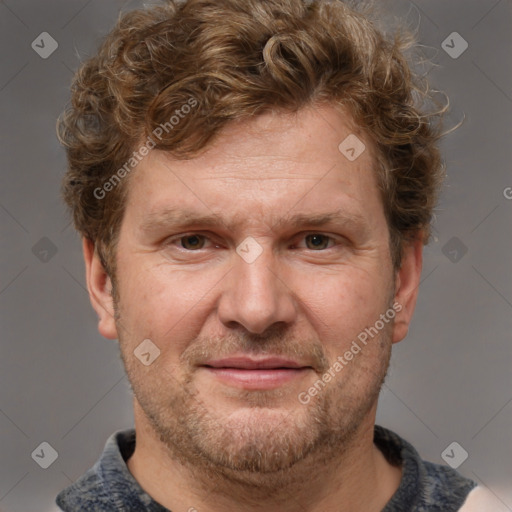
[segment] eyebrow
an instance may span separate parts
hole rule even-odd
[[[222,226],[233,233],[240,224],[242,220],[228,221],[223,219],[218,215],[212,214],[202,215],[195,212],[178,208],[167,208],[163,210],[148,214],[140,224],[140,230],[144,232],[155,232],[164,228],[185,229],[193,226],[212,227]],[[364,232],[368,231],[368,224],[366,219],[358,213],[348,212],[341,208],[332,212],[313,214],[300,213],[282,218],[272,223],[272,230],[276,229],[285,225],[295,229],[306,226],[317,227],[333,224],[350,227]]]

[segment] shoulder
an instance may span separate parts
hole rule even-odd
[[[127,469],[124,460],[133,450],[135,439],[135,431],[132,429],[116,432],[110,436],[106,442],[103,452],[95,464],[72,484],[60,492],[56,498],[56,504],[65,512],[71,512],[87,510],[89,512],[117,512],[123,509],[123,501],[119,501],[118,497],[129,490],[125,487],[130,486],[131,482],[127,477]]]
[[[402,477],[399,487],[385,509],[385,512],[400,510],[411,512],[420,511],[443,512],[454,512],[460,510],[468,495],[478,485],[472,480],[465,477],[450,467],[423,460],[412,445],[396,433],[376,425],[374,441],[384,454],[390,463],[396,465],[400,464],[402,468]]]
[[[440,511],[449,510],[459,510],[461,505],[464,503],[468,496],[477,485],[473,480],[465,477],[455,470],[450,467],[423,460],[420,463],[420,473],[423,484],[423,495],[425,503],[433,507],[437,506]]]
[[[71,485],[59,493],[56,499],[56,503],[64,512],[73,512],[81,510],[86,510],[89,512],[114,512],[119,510],[111,499],[107,490],[97,472],[96,467],[90,469]]]

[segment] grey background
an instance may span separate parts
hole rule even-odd
[[[120,9],[138,8],[143,2],[86,0],[0,0],[0,34],[2,62],[0,69],[1,156],[0,215],[1,242],[0,265],[0,510],[10,512],[44,512],[55,510],[55,495],[94,464],[111,432],[133,426],[131,395],[118,354],[117,342],[103,339],[96,330],[96,319],[86,292],[80,242],[69,223],[59,196],[59,181],[65,168],[65,157],[55,137],[55,120],[68,100],[71,75],[80,60],[95,51],[98,39],[112,27]],[[441,452],[455,440],[470,454],[458,471],[488,487],[496,497],[497,509],[512,510],[512,351],[510,342],[512,329],[512,202],[503,193],[512,183],[511,167],[512,157],[512,0],[399,0],[386,2],[390,13],[405,17],[410,24],[419,26],[420,37],[437,66],[429,75],[434,86],[448,93],[451,101],[450,127],[465,114],[465,124],[443,141],[443,148],[449,174],[437,213],[434,242],[425,249],[424,271],[415,317],[407,339],[395,346],[390,372],[379,404],[378,422],[408,439],[426,459],[442,464]],[[45,440],[58,452],[58,459],[47,469],[39,468],[30,454]],[[48,59],[42,59],[30,45],[44,31],[50,33],[60,46]],[[442,42],[455,30],[469,43],[469,48],[455,60],[441,48]]]

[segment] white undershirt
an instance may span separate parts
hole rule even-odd
[[[459,510],[459,512],[510,512],[510,508],[505,505],[490,491],[486,487],[477,486],[469,493],[463,505]]]

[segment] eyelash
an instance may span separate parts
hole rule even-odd
[[[334,248],[335,245],[340,245],[342,242],[338,240],[334,237],[320,232],[308,232],[303,234],[301,238],[304,238],[308,236],[319,235],[326,238],[330,241],[334,242],[333,246],[318,250],[308,249],[313,252],[324,252],[330,249]],[[192,232],[190,233],[186,233],[172,238],[167,240],[166,245],[171,246],[175,243],[187,238],[195,236],[200,237],[212,241],[207,235],[200,233]],[[175,247],[180,251],[188,253],[197,253],[206,248],[202,248],[195,250],[190,250],[183,247]]]

